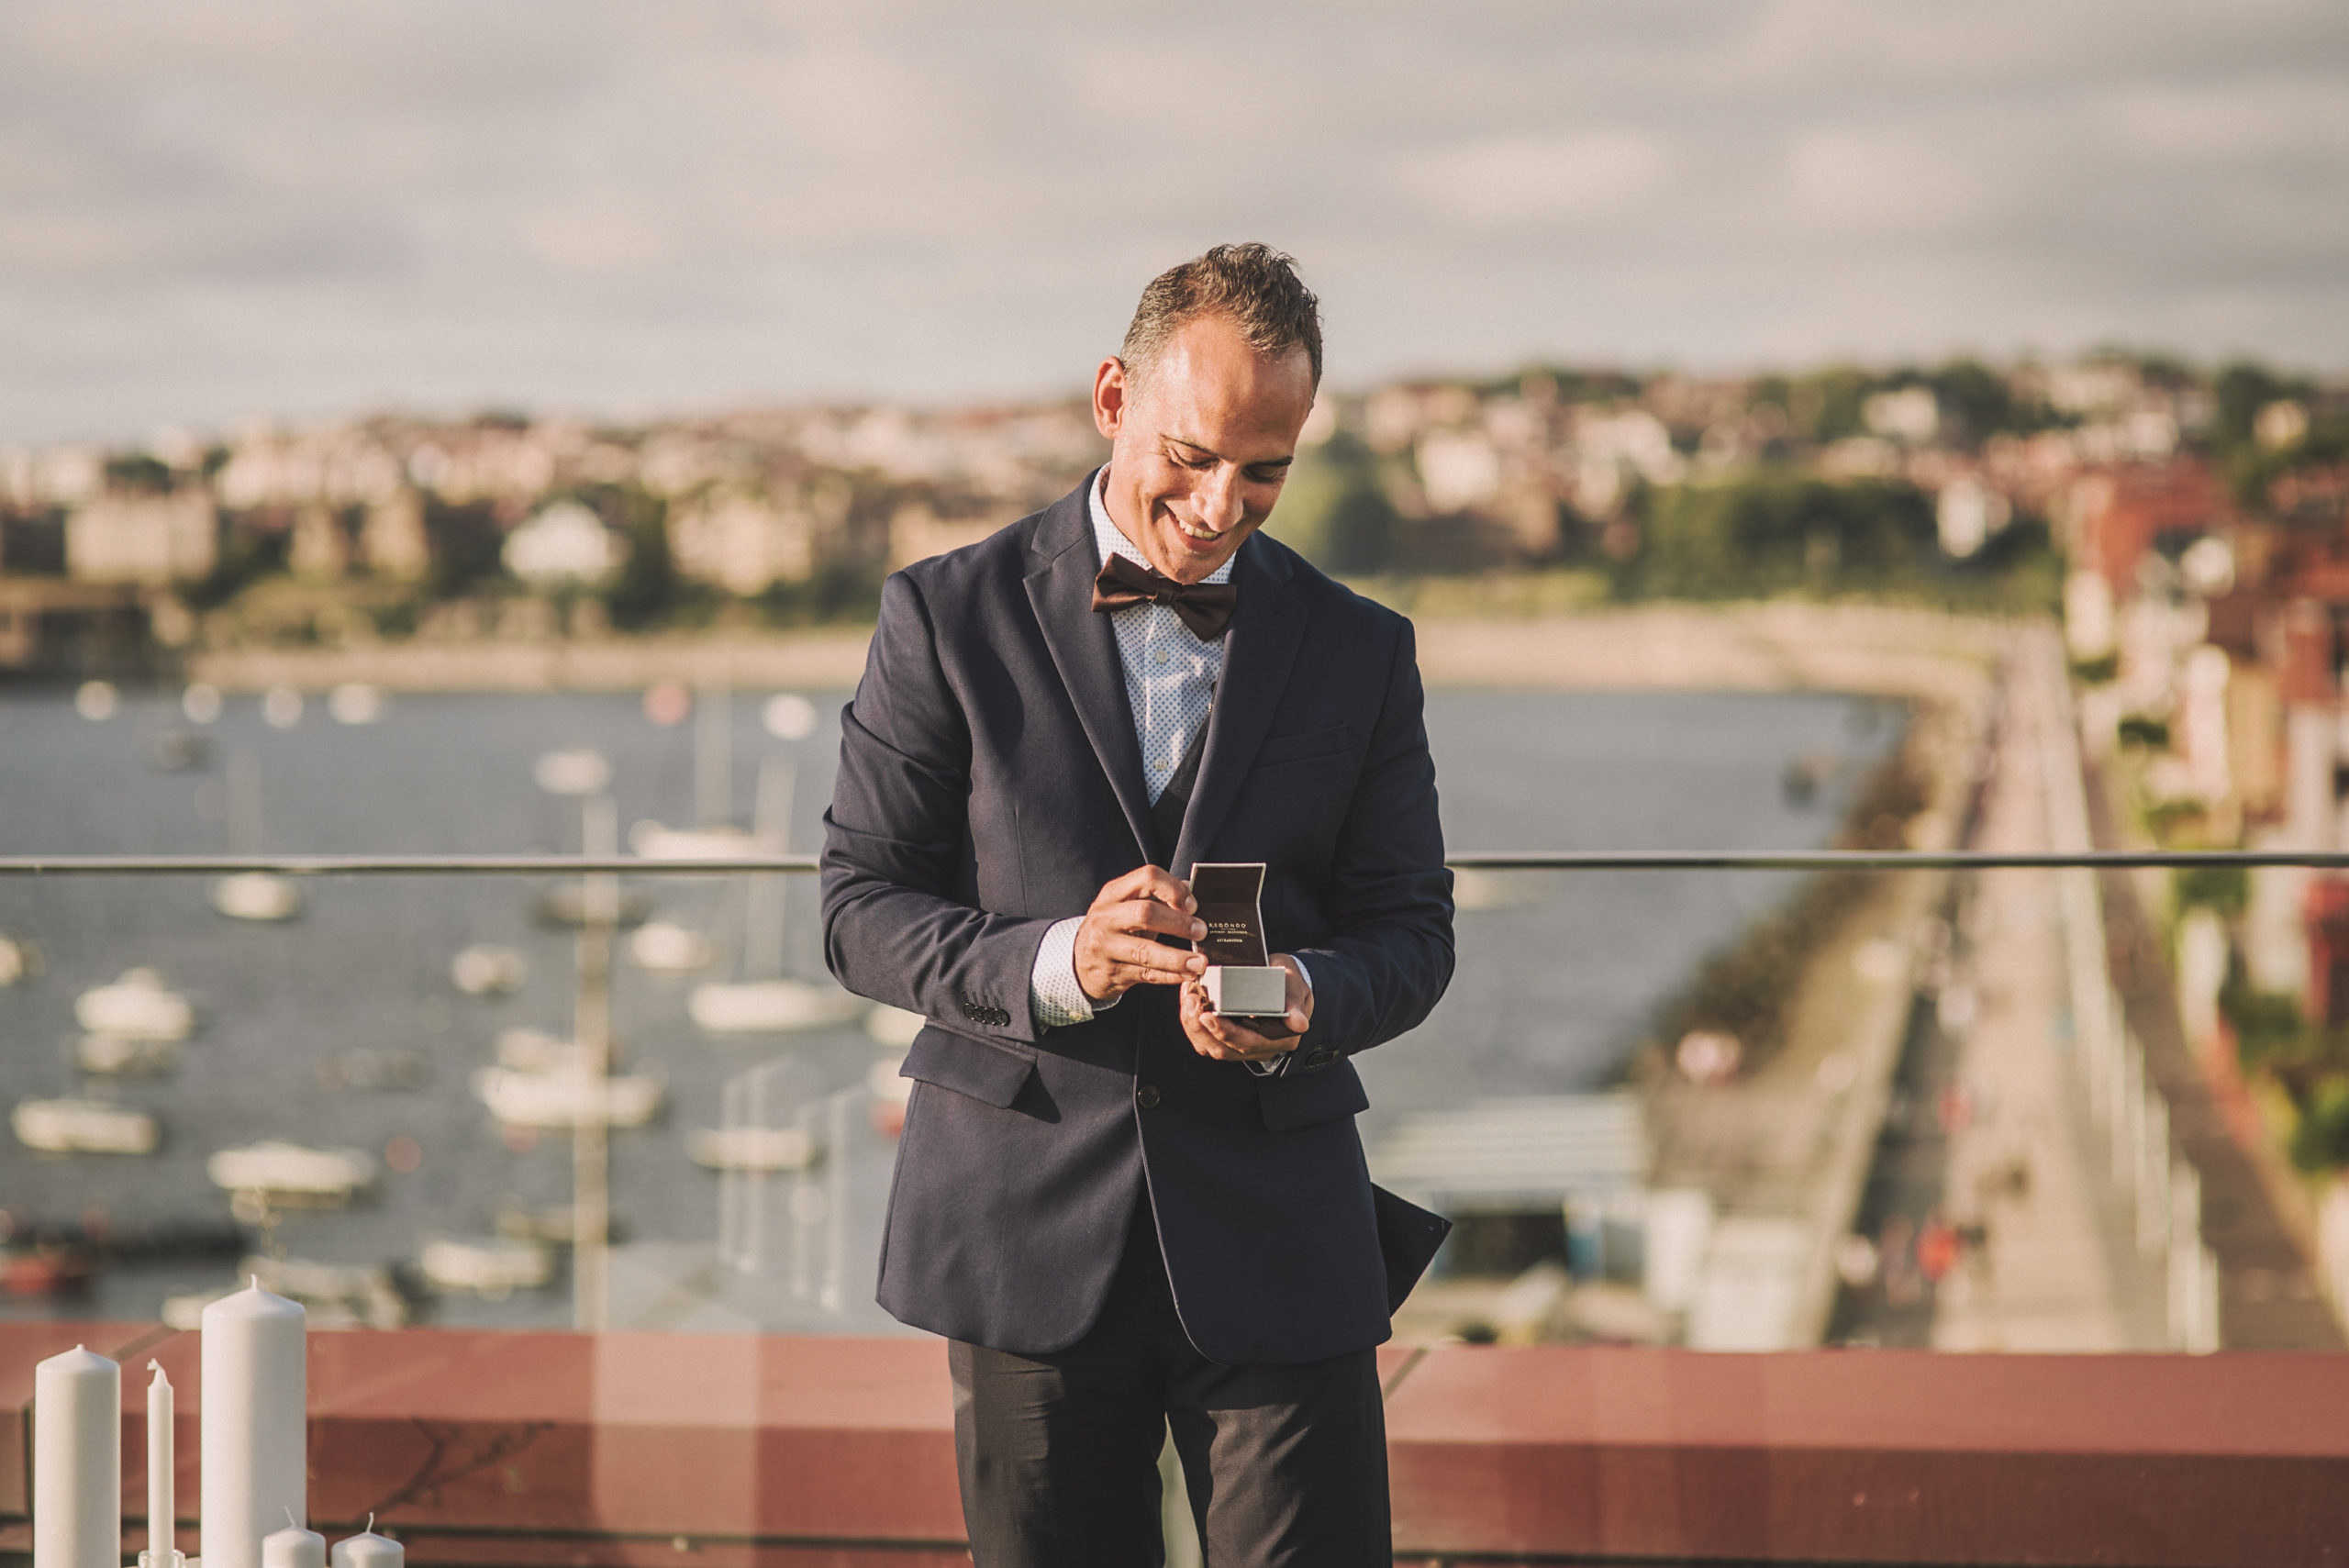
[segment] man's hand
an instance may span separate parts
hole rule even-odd
[[[1271,955],[1271,962],[1286,971],[1286,1008],[1285,1022],[1290,1033],[1284,1039],[1264,1035],[1239,1021],[1218,1015],[1209,1002],[1203,984],[1196,980],[1185,984],[1181,995],[1180,1018],[1186,1035],[1198,1053],[1217,1061],[1269,1062],[1297,1049],[1301,1037],[1309,1029],[1314,1006],[1313,995],[1297,962],[1287,953]]]
[[[1108,882],[1096,897],[1078,930],[1072,951],[1075,975],[1085,995],[1097,1004],[1113,1001],[1136,984],[1179,984],[1203,973],[1208,964],[1203,954],[1164,945],[1154,940],[1158,934],[1192,941],[1206,936],[1205,924],[1194,917],[1197,905],[1186,884],[1157,866],[1146,865]]]

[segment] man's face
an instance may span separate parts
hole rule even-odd
[[[1178,328],[1138,388],[1114,357],[1098,369],[1094,396],[1097,425],[1113,445],[1106,497],[1111,518],[1158,571],[1180,583],[1197,583],[1219,567],[1268,517],[1276,502],[1314,397],[1309,355],[1301,348],[1277,360],[1258,356],[1227,317],[1207,315]]]

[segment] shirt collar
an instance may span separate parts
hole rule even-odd
[[[1111,553],[1120,554],[1145,566],[1150,564],[1140,548],[1128,539],[1110,516],[1106,506],[1105,495],[1108,469],[1106,464],[1097,472],[1088,486],[1089,509],[1099,562],[1105,563]],[[1236,562],[1236,550],[1232,558],[1228,559],[1204,579],[1205,583],[1220,584],[1229,581]]]

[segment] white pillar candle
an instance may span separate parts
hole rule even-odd
[[[202,1312],[201,1458],[201,1556],[206,1568],[262,1568],[262,1540],[279,1519],[290,1518],[298,1525],[306,1518],[306,1315],[299,1306],[260,1288],[257,1279],[250,1287],[209,1304]]]
[[[118,1568],[121,1554],[120,1370],[117,1362],[79,1347],[39,1362],[36,1369],[34,1409],[34,1568]]]
[[[290,1525],[264,1538],[262,1546],[262,1568],[327,1568],[327,1545],[323,1535],[297,1526]]]
[[[404,1547],[398,1542],[372,1531],[372,1515],[369,1530],[334,1543],[332,1551],[332,1568],[404,1568]]]
[[[154,1373],[147,1390],[146,1431],[149,1568],[175,1568],[175,1511],[174,1391],[160,1363],[150,1359],[148,1364]]]

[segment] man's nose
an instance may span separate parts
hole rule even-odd
[[[1241,496],[1237,471],[1219,465],[1193,493],[1201,525],[1219,533],[1226,532],[1237,526],[1244,514],[1244,504]]]

